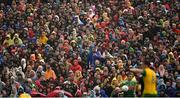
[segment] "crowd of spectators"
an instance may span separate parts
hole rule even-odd
[[[142,96],[143,85],[142,79],[142,75],[133,73],[129,71],[129,68],[141,68],[146,57],[150,57],[150,67],[156,72],[157,80],[157,89],[159,97],[176,97],[180,96],[180,78],[179,74],[180,68],[180,23],[179,19],[180,13],[180,0],[41,0],[12,0],[10,4],[0,3],[0,87],[0,96],[5,97],[31,96],[32,97],[55,97],[60,96],[65,98],[74,96],[75,97],[123,97]],[[128,86],[128,90],[125,89],[124,85]]]

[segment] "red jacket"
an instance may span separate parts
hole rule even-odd
[[[78,71],[78,70],[82,72],[82,68],[79,64],[77,60],[74,60],[74,65],[70,67],[70,71],[71,70],[74,72]]]

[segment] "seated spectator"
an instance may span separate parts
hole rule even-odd
[[[55,73],[52,69],[48,63],[46,66],[46,70],[44,75],[46,80],[50,79],[51,78],[55,80],[57,78]]]
[[[71,70],[75,73],[77,71],[83,72],[82,71],[82,67],[79,65],[78,60],[74,60],[73,63],[74,64],[70,67],[70,71]]]

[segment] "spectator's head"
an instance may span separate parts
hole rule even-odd
[[[100,87],[99,86],[95,86],[94,89],[95,94],[96,96],[100,96]]]
[[[20,72],[18,73],[17,74],[18,81],[19,80],[23,79],[23,77],[21,73]]]
[[[74,60],[74,64],[75,66],[79,65],[78,62],[78,60]]]
[[[6,40],[8,40],[12,38],[10,37],[12,36],[8,35],[6,36]]]
[[[134,75],[132,74],[134,73],[129,72],[128,75],[128,80],[131,81]]]
[[[59,97],[64,97],[65,95],[64,96],[64,91],[62,91],[59,93]]]
[[[11,76],[10,81],[11,84],[15,83],[15,77],[13,76]]]
[[[49,70],[51,69],[51,66],[48,64],[46,64],[46,69]]]
[[[151,63],[150,65],[150,60],[149,56],[146,56],[144,60],[143,68],[148,67],[150,67]]]
[[[37,72],[42,72],[43,71],[43,67],[40,65],[39,67],[38,65]]]
[[[23,93],[24,93],[24,89],[21,85],[20,88],[18,90],[18,95],[19,95]]]

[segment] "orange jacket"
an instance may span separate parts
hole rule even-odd
[[[52,78],[55,80],[57,78],[55,72],[51,69],[50,69],[46,71],[45,74],[45,78],[46,80]]]

